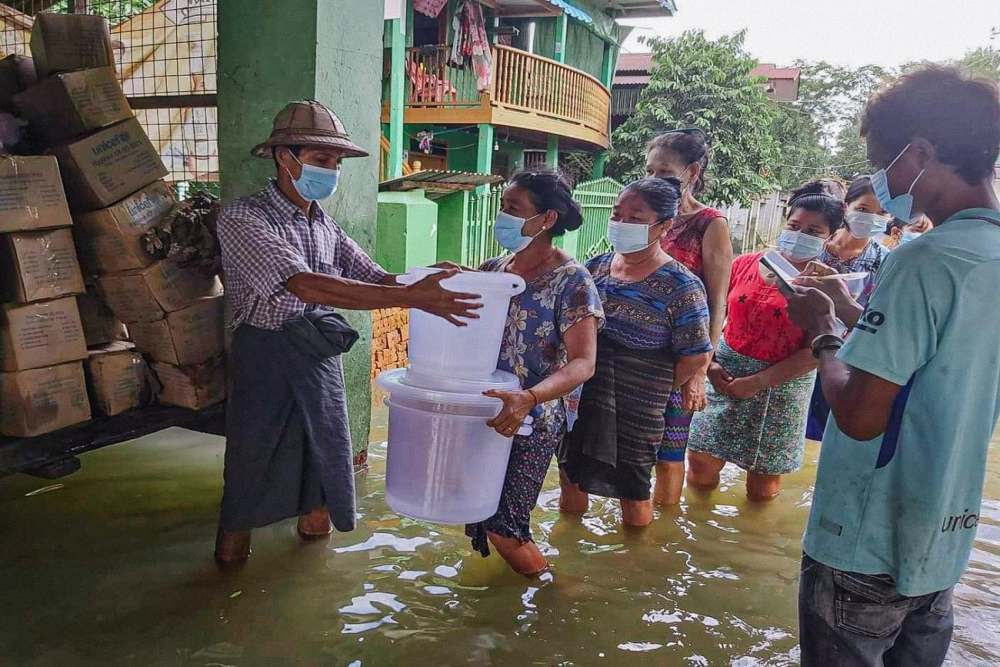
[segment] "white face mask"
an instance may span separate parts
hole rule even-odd
[[[872,213],[857,211],[847,212],[845,217],[848,228],[852,237],[859,240],[870,238],[886,231],[889,220],[889,218]]]
[[[609,220],[607,237],[615,252],[623,254],[629,254],[643,250],[656,243],[659,239],[649,240],[649,232],[651,225],[636,223],[628,223],[612,219]]]
[[[816,258],[824,248],[826,239],[809,235],[799,231],[784,230],[777,241],[777,246],[782,255],[794,262],[804,262]]]

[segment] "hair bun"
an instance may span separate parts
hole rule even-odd
[[[568,209],[563,215],[563,227],[568,231],[573,231],[578,229],[582,226],[583,222],[582,208],[578,202],[572,199]]]

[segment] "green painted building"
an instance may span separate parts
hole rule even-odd
[[[402,18],[387,22],[382,117],[386,139],[382,159],[383,178],[396,177],[411,169],[445,169],[496,174],[505,177],[524,166],[542,162],[558,167],[560,153],[579,151],[596,154],[594,178],[603,176],[604,152],[610,145],[610,89],[621,45],[630,30],[615,19],[670,16],[677,10],[673,0],[479,0],[492,58],[488,73],[456,64],[452,54],[455,41],[454,19],[465,1],[449,0],[436,17],[414,10],[414,0],[406,0]]]

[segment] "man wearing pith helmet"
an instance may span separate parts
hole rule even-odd
[[[296,516],[299,536],[308,540],[355,528],[355,516],[352,452],[340,355],[352,346],[358,335],[333,309],[369,310],[391,307],[415,307],[462,325],[460,318],[475,317],[477,295],[445,291],[439,283],[454,272],[442,271],[410,286],[401,286],[357,245],[323,209],[320,203],[336,193],[343,159],[369,155],[352,141],[337,115],[317,101],[290,102],[275,118],[269,138],[252,149],[253,156],[274,161],[276,174],[259,193],[227,204],[219,217],[218,228],[227,294],[232,308],[234,332],[230,358],[231,392],[227,408],[227,438],[222,506],[215,556],[220,563],[242,562],[249,556],[251,529]]]

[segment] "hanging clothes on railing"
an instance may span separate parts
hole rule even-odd
[[[449,64],[455,67],[464,67],[470,60],[477,79],[477,91],[482,92],[490,88],[492,72],[492,51],[487,35],[481,6],[477,0],[464,0],[457,10],[453,19],[454,39],[449,60]]]
[[[448,0],[414,0],[413,5],[414,10],[419,12],[422,14],[431,18],[436,18],[440,13],[443,8],[448,2]]]

